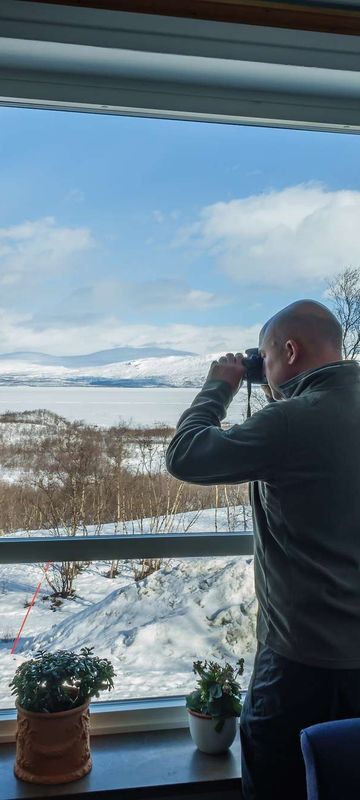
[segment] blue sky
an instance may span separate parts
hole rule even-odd
[[[326,301],[326,282],[347,265],[359,266],[360,230],[360,142],[356,136],[73,113],[0,108],[0,289],[0,352],[29,349],[53,353],[82,353],[114,346],[156,344],[203,353],[242,348],[256,344],[257,332],[265,320],[283,306],[304,296]]]

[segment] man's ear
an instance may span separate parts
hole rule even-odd
[[[299,355],[299,348],[297,342],[294,340],[290,339],[286,341],[285,346],[287,358],[287,362],[289,366],[293,366],[297,362]]]

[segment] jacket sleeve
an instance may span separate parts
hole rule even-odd
[[[268,480],[275,479],[284,466],[284,456],[287,445],[287,428],[286,417],[282,402],[271,403],[242,424],[233,426],[227,430],[222,430],[220,424],[232,399],[231,386],[224,381],[208,380],[189,408],[180,417],[176,432],[167,450],[166,462],[168,470],[173,476],[183,481],[205,485],[224,483],[238,483],[256,480]]]

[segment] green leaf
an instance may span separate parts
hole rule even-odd
[[[222,697],[223,692],[221,686],[215,683],[210,685],[209,689],[209,693],[210,697],[214,699]]]
[[[221,718],[214,717],[214,722],[216,722],[214,729],[217,733],[220,733],[222,730],[224,726],[225,720]]]

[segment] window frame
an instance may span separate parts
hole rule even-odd
[[[268,25],[270,17],[272,25],[278,27],[338,33],[352,34],[360,32],[360,7],[354,1],[342,8],[339,3],[335,4],[328,0],[313,0],[309,2],[301,0],[239,0],[235,3],[230,0],[177,0],[176,6],[169,0],[134,0],[83,0],[83,5],[92,8],[105,8],[112,10],[199,19],[257,25]],[[38,0],[42,3],[76,6],[79,0]]]
[[[166,16],[54,5],[18,0],[2,0],[0,11],[0,105],[88,112],[326,131],[360,132],[360,88],[357,84],[360,49],[360,36],[283,29],[267,26],[172,18]],[[81,560],[81,554],[86,548],[86,560],[118,558],[224,555],[252,555],[253,534],[217,534],[204,532],[199,534],[136,535],[63,538],[5,537],[0,540],[0,563],[35,563],[39,561],[68,559]],[[133,701],[113,707],[95,704],[92,716],[95,732],[122,730],[182,726],[186,718],[182,699],[177,697],[154,701]],[[15,711],[0,712],[0,741],[13,739],[15,730]],[[314,80],[322,74],[315,91],[308,79],[309,71]],[[345,79],[350,82],[346,97],[342,89]],[[266,86],[259,86],[259,76],[267,79]],[[149,79],[149,64],[155,66]]]
[[[328,131],[360,132],[360,84],[359,80],[360,36],[308,31],[301,31],[265,26],[208,21],[80,7],[62,6],[18,0],[2,0],[0,7],[0,103],[5,105],[227,123]]]

